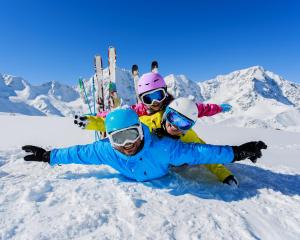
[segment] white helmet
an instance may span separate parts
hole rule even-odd
[[[174,100],[170,103],[168,107],[171,108],[176,111],[182,115],[195,122],[198,118],[198,109],[196,103],[191,100],[187,98],[186,98],[181,97]]]

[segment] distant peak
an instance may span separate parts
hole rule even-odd
[[[266,70],[261,66],[258,65],[250,67],[247,69],[251,70],[249,69],[254,70],[259,70],[264,72]],[[245,70],[247,70],[246,68]]]

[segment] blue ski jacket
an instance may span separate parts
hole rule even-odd
[[[192,165],[199,164],[232,163],[234,156],[232,147],[228,146],[222,146],[194,143],[184,143],[179,140],[175,140],[167,137],[159,138],[155,135],[151,134],[149,130],[146,126],[143,126],[144,138],[144,146],[138,153],[132,156],[128,156],[118,151],[111,146],[110,142],[106,139],[86,145],[79,145],[67,148],[57,149],[51,150],[50,161],[50,165],[61,164],[97,164],[95,165],[105,164],[110,166],[129,178],[139,181],[145,181],[161,177],[168,173],[170,165],[179,166],[183,164],[187,164]]]

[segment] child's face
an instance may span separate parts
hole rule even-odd
[[[149,106],[149,107],[152,111],[156,111],[154,112],[160,111],[161,105],[161,103],[158,103],[156,102]]]
[[[129,143],[124,146],[113,146],[115,149],[124,154],[129,156],[134,155],[137,153],[142,142],[143,141],[139,138],[136,142],[132,143]]]
[[[182,133],[182,131],[174,125],[170,124],[167,120],[165,124],[166,130],[168,133],[169,134],[173,136],[180,136]]]

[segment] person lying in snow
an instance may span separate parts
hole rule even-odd
[[[206,144],[192,129],[198,118],[198,109],[196,104],[191,100],[187,98],[179,98],[172,101],[166,108],[165,112],[160,111],[151,115],[146,115],[139,117],[140,121],[148,127],[150,131],[155,133],[160,137],[166,136],[170,137],[174,139],[179,139],[183,142],[195,143],[199,143]],[[238,187],[238,182],[230,170],[226,168],[223,164],[205,164],[204,166],[212,173],[222,182],[230,185],[234,187]],[[77,119],[77,125],[82,127],[85,129],[94,130],[102,132],[105,131],[105,127],[104,118],[101,118],[93,116],[82,116]],[[180,172],[184,168],[174,168],[175,172]]]
[[[261,150],[267,148],[266,144],[261,141],[248,142],[239,146],[223,146],[194,143],[185,143],[166,137],[160,138],[156,135],[150,133],[149,129],[140,122],[137,114],[132,109],[117,109],[108,114],[105,122],[108,138],[91,144],[83,145],[78,145],[67,148],[55,149],[48,151],[40,147],[28,145],[22,147],[23,150],[29,154],[24,157],[25,161],[47,162],[51,165],[62,164],[95,164],[99,165],[104,164],[108,165],[115,169],[128,178],[138,181],[146,181],[162,177],[168,173],[170,165],[179,166],[186,164],[192,165],[199,164],[208,164],[219,163],[224,164],[249,159],[254,163],[262,156]]]

